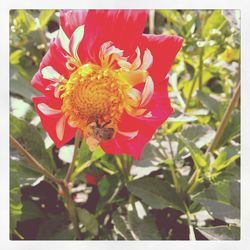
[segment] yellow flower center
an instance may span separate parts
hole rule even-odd
[[[65,84],[61,86],[61,90],[64,92],[61,96],[63,100],[62,110],[68,118],[69,123],[76,127],[80,128],[86,136],[86,130],[88,125],[93,122],[98,122],[99,126],[106,124],[115,131],[117,130],[117,124],[125,107],[126,94],[132,86],[119,75],[119,70],[113,70],[109,68],[91,64],[86,64],[79,67],[76,71],[72,73],[69,79]]]

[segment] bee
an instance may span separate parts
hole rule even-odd
[[[86,134],[86,142],[89,147],[90,151],[94,151],[98,146],[101,142],[109,140],[113,138],[114,133],[114,129],[113,128],[105,127],[112,121],[108,121],[102,125],[100,125],[97,118],[96,121],[91,122],[87,125]]]

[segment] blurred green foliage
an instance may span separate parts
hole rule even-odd
[[[214,137],[240,78],[240,11],[228,10],[158,10],[154,12],[154,20],[151,32],[158,34],[176,34],[184,38],[183,48],[179,53],[170,73],[169,93],[175,112],[160,128],[145,149],[140,161],[136,161],[125,155],[107,155],[99,148],[92,154],[82,141],[76,169],[73,175],[74,182],[71,195],[75,202],[80,223],[80,229],[84,239],[117,240],[164,240],[189,239],[238,240],[240,236],[240,107],[238,102],[218,143],[212,152],[207,150]],[[40,162],[54,175],[64,178],[72,157],[72,141],[58,150],[43,130],[33,105],[31,97],[41,95],[31,87],[31,78],[37,70],[51,39],[57,35],[59,12],[54,10],[11,10],[10,15],[10,126],[11,134]],[[76,239],[58,187],[33,170],[28,161],[11,147],[10,162],[10,239]]]

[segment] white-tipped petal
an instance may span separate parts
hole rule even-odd
[[[142,94],[142,98],[140,106],[142,106],[142,107],[148,104],[152,97],[154,92],[154,84],[152,79],[149,75],[146,80],[146,81]]]
[[[149,49],[146,49],[144,53],[143,60],[142,64],[140,68],[142,70],[146,70],[152,65],[153,61],[153,57]]]
[[[62,46],[64,50],[70,54],[69,47],[69,45],[70,41],[66,34],[64,32],[61,26],[58,34],[58,36],[59,38]]]
[[[128,96],[135,101],[137,101],[141,99],[141,92],[138,90],[134,88],[130,89],[130,91],[128,92]]]
[[[136,49],[136,53],[137,55],[135,59],[132,64],[133,65],[133,69],[137,69],[141,64],[140,54],[140,50],[138,46]]]
[[[61,113],[61,110],[59,110],[49,107],[47,104],[43,103],[39,103],[37,106],[38,109],[45,115],[56,115]]]
[[[62,141],[64,134],[66,120],[65,116],[62,116],[59,120],[56,125],[56,134],[59,140]]]
[[[137,136],[139,131],[138,130],[136,131],[126,132],[118,130],[118,133],[124,136],[128,137],[128,139],[132,139],[136,137]]]
[[[46,79],[50,80],[54,82],[59,82],[57,81],[62,82],[64,80],[65,80],[63,76],[58,73],[53,67],[49,66],[46,67],[41,70],[41,71],[43,78]]]
[[[79,61],[80,61],[79,58],[77,51],[80,43],[82,40],[84,36],[84,25],[80,26],[75,30],[70,39],[69,45],[69,49],[71,56],[72,56]]]
[[[131,63],[130,63],[125,60],[118,60],[117,62],[120,67],[126,71],[128,71],[131,67]]]

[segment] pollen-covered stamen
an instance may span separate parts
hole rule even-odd
[[[108,128],[112,128],[116,131],[118,122],[124,110],[125,105],[125,96],[128,90],[131,86],[119,78],[117,72],[107,68],[103,68],[97,65],[89,64],[85,64],[72,73],[70,78],[66,84],[62,86],[64,93],[60,96],[63,100],[62,111],[68,119],[69,123],[73,123],[77,127],[81,129],[85,135],[88,124],[98,121],[99,125],[108,124]]]

